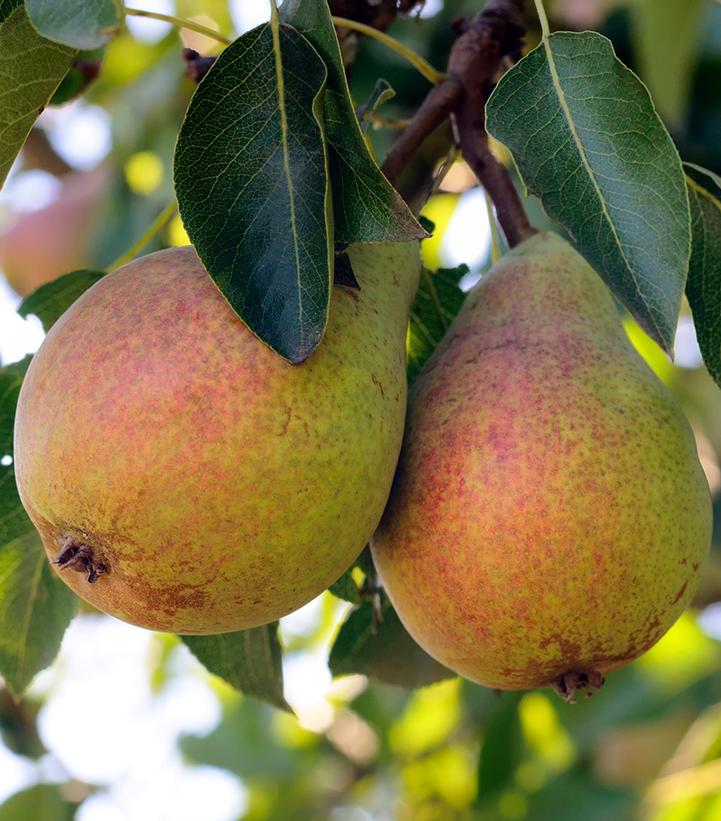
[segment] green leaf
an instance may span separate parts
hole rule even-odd
[[[332,184],[336,242],[343,243],[363,242],[367,243],[401,241],[424,238],[426,234],[414,217],[403,200],[386,179],[369,151],[353,109],[338,41],[326,0],[285,0],[281,10],[282,18],[305,35],[323,59],[328,70],[327,86],[324,97],[324,117],[329,148],[329,165]]]
[[[693,165],[696,171],[706,174],[706,186],[700,183],[697,176],[688,179],[692,221],[692,251],[686,293],[692,310],[699,344],[706,368],[719,386],[721,386],[721,179]]]
[[[182,640],[201,663],[212,673],[219,676],[246,695],[265,701],[284,710],[290,710],[283,694],[282,652],[278,636],[278,622],[238,632],[208,636],[181,636]]]
[[[363,674],[373,681],[410,688],[422,687],[457,675],[428,655],[413,639],[405,629],[388,599],[384,595],[381,607],[381,620],[376,624],[373,604],[366,603],[352,610],[341,627],[330,654],[329,666],[333,675]]]
[[[498,693],[497,701],[484,724],[483,735],[478,771],[478,802],[512,783],[523,753],[523,743],[518,708],[523,693]]]
[[[379,78],[376,82],[369,98],[357,109],[356,114],[357,118],[361,125],[362,132],[366,133],[368,125],[368,115],[376,112],[379,107],[395,96],[395,91],[385,79]],[[425,229],[421,218],[419,218],[419,223]]]
[[[629,6],[631,28],[640,76],[648,87],[657,109],[666,122],[676,128],[681,128],[685,122],[692,74],[702,19],[708,7],[706,0],[637,0]]]
[[[0,0],[0,23],[2,23],[10,14],[16,8],[22,4],[22,0]]]
[[[280,26],[276,32],[270,24],[254,28],[224,50],[198,87],[181,128],[175,154],[175,188],[184,225],[204,265],[237,313],[258,337],[293,364],[304,361],[319,344],[327,321],[333,256],[333,239],[330,218],[330,192],[320,106],[327,70],[306,38],[288,26]]]
[[[82,269],[63,275],[57,279],[43,285],[23,300],[17,310],[21,316],[35,315],[40,319],[46,333],[57,320],[73,303],[81,295],[104,276],[104,272]]]
[[[492,134],[508,146],[529,190],[540,197],[548,214],[569,229],[579,249],[644,328],[666,351],[671,351],[688,268],[690,248],[690,225],[687,192],[679,156],[645,89],[636,76],[616,58],[610,41],[598,34],[560,32],[551,35],[502,77],[487,106],[487,125]]]
[[[58,652],[64,632],[74,613],[77,601],[74,595],[51,571],[37,533],[22,507],[17,491],[13,466],[0,464],[0,671],[10,689],[19,695],[30,682],[36,673],[48,666]],[[12,431],[15,409],[23,374],[29,360],[0,369],[0,449],[3,456],[12,454]]]
[[[122,18],[121,9],[115,0],[42,0],[25,0],[25,6],[31,22],[39,34],[52,41],[78,49],[94,49],[107,43],[120,31]]]
[[[337,598],[355,604],[362,604],[363,600],[359,592],[358,586],[353,578],[352,572],[354,568],[350,568],[335,582],[328,588],[329,592]]]
[[[0,821],[72,821],[78,806],[63,799],[57,786],[41,784],[15,794],[0,806]]]
[[[411,311],[407,346],[409,383],[414,378],[440,341],[461,307],[465,297],[458,284],[469,269],[465,264],[453,269],[440,269],[434,273],[422,268],[419,286]]]
[[[0,25],[0,187],[2,187],[14,160],[22,147],[33,124],[70,67],[76,51],[41,38],[30,23],[23,8],[17,8]]]

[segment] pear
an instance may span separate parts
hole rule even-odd
[[[429,654],[461,675],[493,688],[515,690],[551,685],[570,700],[576,687],[601,684],[604,674],[637,658],[667,631],[691,599],[710,543],[711,499],[689,426],[669,393],[630,345],[609,292],[587,262],[559,236],[544,232],[533,236],[506,256],[469,294],[462,310],[411,388],[405,440],[389,504],[373,543],[373,556],[389,596],[407,630]]]
[[[406,403],[405,340],[409,307],[419,279],[419,243],[351,247],[348,252],[360,289],[334,286],[326,335],[315,353],[300,367],[288,364],[256,338],[235,314],[205,270],[191,246],[148,255],[104,277],[71,306],[50,331],[29,369],[19,397],[15,431],[15,465],[19,492],[55,569],[76,593],[102,611],[146,628],[188,634],[212,634],[257,626],[292,612],[320,593],[350,565],[376,528],[387,499],[402,439]]]

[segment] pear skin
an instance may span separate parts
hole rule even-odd
[[[409,307],[417,285],[420,263],[418,243],[350,247],[349,254],[361,290],[334,286],[326,335],[315,353],[301,366],[290,365],[260,342],[238,318],[204,269],[191,246],[150,254],[112,273],[88,290],[54,325],[32,363],[20,392],[15,429],[15,467],[20,496],[59,575],[76,593],[102,611],[146,628],[188,634],[212,634],[257,626],[286,615],[319,594],[349,566],[375,530],[387,499],[402,439],[406,405],[405,340]]]
[[[585,260],[564,240],[548,232],[527,239],[492,269],[469,294],[460,314],[412,386],[404,444],[389,504],[373,543],[373,556],[389,596],[406,628],[428,653],[463,676],[490,687],[513,690],[552,685],[569,700],[578,686],[602,684],[604,674],[637,658],[667,631],[690,601],[709,548],[711,528],[710,495],[690,427],[665,386],[654,375],[629,343],[609,291]]]

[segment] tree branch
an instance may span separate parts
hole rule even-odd
[[[462,33],[452,48],[448,63],[448,79],[432,89],[411,123],[390,149],[383,165],[383,172],[394,183],[409,161],[428,136],[449,116],[453,118],[462,154],[493,201],[502,228],[510,245],[514,246],[534,232],[528,221],[520,199],[507,171],[490,152],[485,125],[485,105],[503,60],[507,57],[518,59],[523,33],[523,0],[488,0],[483,10],[472,23],[458,26]]]

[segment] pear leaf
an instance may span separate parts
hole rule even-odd
[[[271,22],[244,34],[222,52],[194,93],[179,135],[174,162],[175,185],[182,222],[207,270],[238,315],[261,340],[291,363],[300,363],[309,356],[321,341],[328,317],[333,255],[333,235],[330,214],[330,192],[322,117],[322,95],[326,78],[326,68],[311,44],[293,28]]]
[[[581,252],[648,333],[670,353],[687,274],[690,249],[690,224],[688,199],[682,166],[675,146],[657,114],[645,86],[617,59],[610,41],[595,32],[551,34],[502,77],[487,105],[487,129],[510,149],[528,190],[538,196],[549,215],[567,228]]]
[[[95,49],[107,43],[120,31],[122,23],[122,10],[117,0],[64,0],[60,3],[55,0],[25,0],[26,10],[32,24],[40,35],[55,42],[78,49]]]
[[[16,8],[22,4],[22,0],[0,0],[0,23],[4,21],[10,14]]]
[[[707,10],[706,0],[639,0],[629,5],[630,25],[640,76],[648,87],[657,109],[667,123],[676,128],[682,127],[686,117],[697,42],[700,33],[703,17]]]
[[[327,1],[285,0],[281,9],[282,18],[305,35],[323,59],[328,69],[328,78],[324,98],[324,115],[329,151],[329,165],[332,182],[336,242],[345,243],[361,242],[370,243],[404,241],[423,238],[426,234],[414,217],[406,204],[384,176],[368,149],[354,111],[345,73],[342,56]]]
[[[413,380],[442,338],[460,309],[465,297],[459,286],[460,279],[470,270],[465,264],[452,269],[440,269],[434,273],[422,267],[419,287],[411,311],[407,346],[409,382]]]
[[[52,42],[40,36],[29,21],[23,7],[17,7],[0,24],[0,188],[3,185],[12,164],[23,145],[35,121],[46,105],[70,67],[76,50]]]
[[[291,711],[283,695],[282,651],[278,637],[278,623],[271,624],[246,630],[218,635],[200,636],[181,636],[184,642],[193,654],[212,674],[217,675],[246,695],[260,699],[282,709]]]
[[[699,346],[707,369],[717,384],[721,387],[721,178],[699,167],[688,164],[692,175],[687,176],[692,218],[692,251],[686,293],[692,310]]]
[[[29,363],[27,359],[0,369],[0,527],[0,672],[13,693],[19,696],[31,681],[35,674],[49,665],[57,653],[66,628],[75,613],[77,599],[50,569],[37,532],[23,509],[17,490],[12,463],[12,434],[16,405],[24,373]]]
[[[426,654],[406,631],[387,597],[383,594],[381,606],[380,619],[376,617],[373,603],[367,603],[353,609],[341,626],[331,651],[329,661],[331,673],[335,676],[354,674],[364,674],[372,681],[410,688],[422,687],[457,675]]]
[[[41,286],[23,300],[17,310],[20,315],[24,317],[35,315],[41,320],[44,330],[48,332],[57,320],[73,303],[81,295],[104,276],[104,272],[84,269],[80,269],[66,274],[52,281]]]

